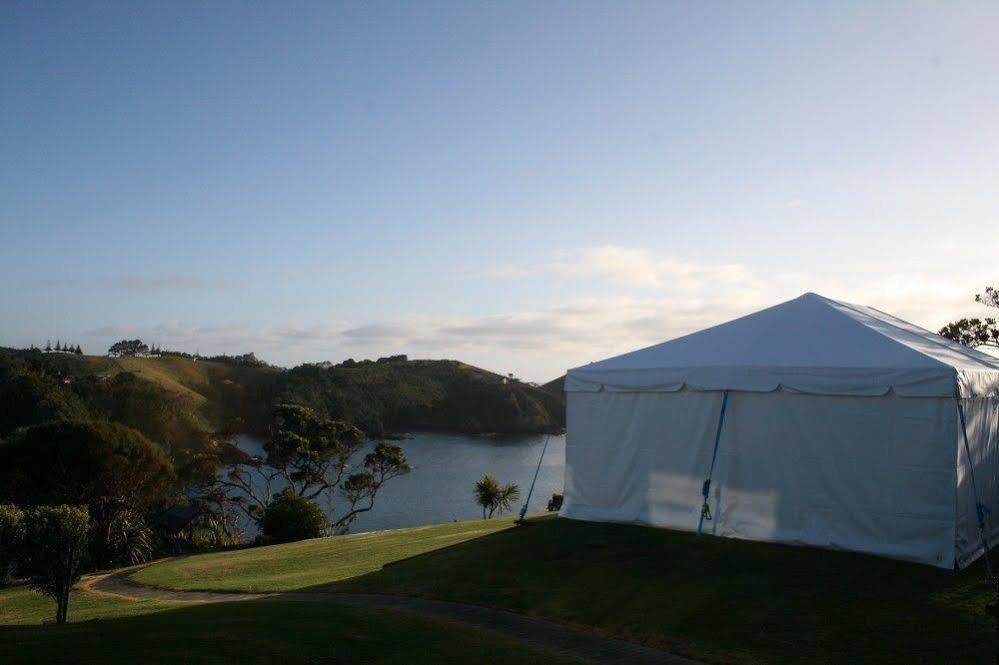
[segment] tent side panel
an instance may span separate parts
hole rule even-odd
[[[709,464],[722,393],[686,392],[674,393],[567,393],[567,420],[565,496],[561,515],[576,519],[602,521],[633,522],[682,529],[695,529],[701,508],[701,485]]]
[[[963,435],[957,426],[957,529],[955,543],[958,567],[966,567],[983,554],[977,518],[976,502],[981,501],[992,513],[988,517],[989,531],[987,535],[990,548],[999,542],[999,401],[995,398],[983,399],[961,399],[965,412],[969,446],[974,466],[974,478],[979,496],[976,500],[972,484],[968,457],[964,447]]]
[[[954,512],[953,399],[884,397],[835,397],[778,393],[731,393],[710,500],[713,518],[704,531],[720,536],[831,547],[871,553],[951,568],[954,555]],[[696,529],[701,504],[700,489],[708,471],[721,393],[682,392],[663,394],[603,393],[569,394],[567,407],[566,494],[563,515],[579,519],[625,521],[690,530]]]

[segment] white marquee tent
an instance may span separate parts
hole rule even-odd
[[[639,523],[747,539],[838,548],[961,569],[982,554],[984,541],[996,543],[999,527],[999,361],[874,309],[835,301],[810,293],[765,310],[672,341],[570,370],[566,378],[567,416],[566,483],[562,515],[573,519]],[[979,529],[978,506],[995,511],[994,520],[985,515],[985,534]]]

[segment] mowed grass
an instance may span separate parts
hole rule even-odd
[[[201,604],[126,600],[80,592],[74,593],[69,612],[70,625],[38,625],[54,616],[54,603],[29,589],[19,588],[0,591],[0,662],[5,663],[323,663],[343,662],[374,663],[458,663],[478,660],[511,664],[564,662],[545,652],[530,649],[488,633],[453,624],[426,620],[412,615],[353,608],[312,602],[264,601]]]
[[[171,560],[141,570],[132,578],[145,585],[182,590],[241,591],[264,592],[294,590],[331,584],[377,571],[387,564],[452,546],[514,527],[512,518],[453,523],[410,529],[302,541],[288,544],[209,554]]]
[[[303,543],[184,559],[150,567],[136,576],[139,581],[174,588],[248,590],[312,589],[372,592],[432,597],[505,608],[646,642],[686,655],[720,661],[865,662],[996,662],[997,650],[996,628],[986,609],[993,597],[979,564],[961,573],[855,554],[713,538],[697,541],[692,534],[633,526],[541,519],[523,527],[511,527],[510,521],[474,522]]]
[[[166,389],[190,398],[200,407],[206,400],[203,392],[211,386],[205,363],[198,364],[183,358],[167,357],[157,358],[120,358],[113,361],[123,370],[133,373]]]

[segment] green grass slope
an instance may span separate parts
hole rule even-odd
[[[0,350],[0,437],[18,427],[58,419],[106,418],[131,426],[173,451],[200,446],[206,434],[230,418],[242,418],[250,431],[262,431],[269,420],[270,410],[280,372],[271,368],[244,367],[172,357],[142,358],[113,358],[64,354],[48,354]]]
[[[997,647],[995,626],[986,611],[993,590],[984,582],[980,564],[960,574],[863,555],[714,538],[696,541],[692,534],[633,526],[544,519],[525,527],[512,527],[511,521],[471,522],[368,535],[335,538],[183,559],[149,567],[135,576],[138,581],[168,587],[191,589],[330,589],[424,596],[506,608],[652,643],[695,657],[725,661],[812,662],[994,662]]]
[[[12,664],[31,663],[323,663],[344,662],[367,663],[459,663],[480,658],[489,662],[517,664],[562,662],[550,655],[482,631],[405,614],[305,602],[267,601],[197,604],[126,600],[80,592],[73,593],[67,626],[40,625],[54,614],[53,602],[30,590],[18,588],[0,591],[0,662]]]

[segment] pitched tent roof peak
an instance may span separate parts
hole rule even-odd
[[[907,396],[946,396],[994,393],[999,387],[999,360],[963,346],[877,309],[834,300],[809,291],[793,300],[675,339],[569,371],[566,391],[616,390],[667,391],[684,389],[765,391],[783,389],[824,394],[882,395],[892,390]]]

